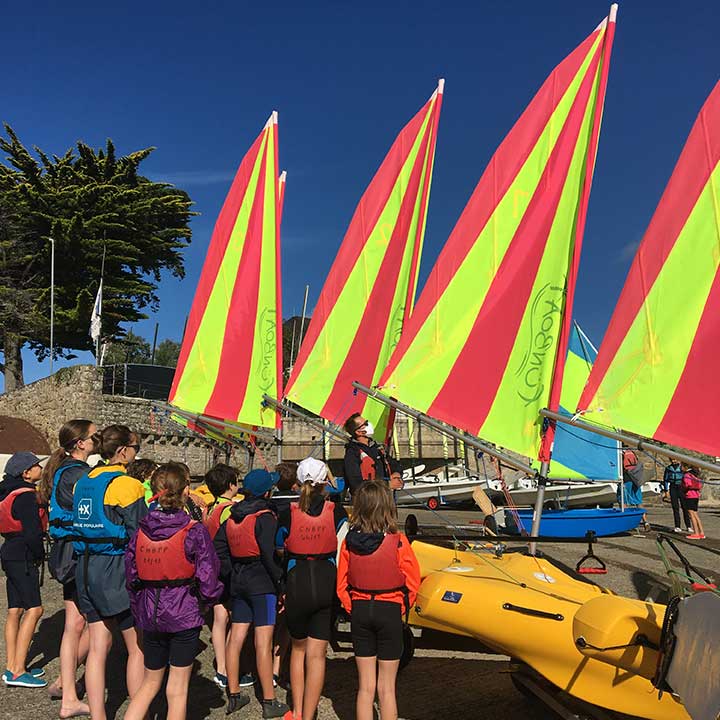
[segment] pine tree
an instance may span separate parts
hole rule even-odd
[[[49,353],[50,236],[55,240],[55,355],[71,358],[70,351],[93,349],[88,332],[92,309],[99,282],[104,247],[106,252],[103,292],[103,338],[119,338],[125,334],[120,324],[146,318],[145,309],[156,310],[158,305],[157,289],[163,270],[177,277],[184,277],[183,249],[190,240],[191,202],[187,193],[166,183],[154,182],[139,174],[139,165],[152,153],[152,147],[117,158],[113,144],[109,139],[104,149],[94,150],[81,142],[61,156],[49,155],[35,147],[33,155],[21,142],[11,127],[5,125],[6,137],[0,137],[0,149],[7,154],[6,164],[0,164],[0,340],[5,362],[0,367],[5,376],[6,391],[23,385],[21,349],[28,345],[41,360]]]

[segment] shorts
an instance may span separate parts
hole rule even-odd
[[[251,595],[242,595],[231,597],[231,613],[232,623],[249,624],[253,624],[257,627],[274,625],[276,620],[277,598],[276,594],[255,594]]]
[[[76,583],[72,581],[63,584],[63,601],[73,601],[77,607],[78,601],[78,596]]]
[[[35,566],[24,561],[8,561],[3,563],[3,569],[6,575],[6,583],[8,608],[19,608],[28,609],[42,606],[40,591],[39,569]]]
[[[357,657],[376,657],[380,660],[392,661],[399,660],[403,652],[403,631],[402,608],[400,604],[390,601],[368,600],[354,600],[352,604],[351,621],[351,631],[354,653]]]
[[[134,618],[130,609],[128,609],[114,615],[106,616],[101,616],[96,610],[92,610],[87,613],[83,612],[89,624],[100,622],[111,622],[115,624],[118,630],[122,632],[135,626]]]
[[[684,503],[687,510],[697,512],[699,505],[699,498],[692,498],[684,497]]]
[[[144,631],[143,636],[144,664],[147,670],[158,670],[165,669],[168,664],[175,667],[187,667],[193,664],[199,650],[200,627],[176,632],[162,632]]]
[[[307,560],[298,562],[288,573],[285,607],[288,630],[291,637],[296,640],[303,640],[309,637],[320,640],[330,641],[331,635],[336,595],[336,571],[334,563],[326,560]]]

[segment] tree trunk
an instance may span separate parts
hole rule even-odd
[[[4,370],[5,392],[10,392],[24,386],[22,357],[21,353],[22,343],[20,336],[9,332],[5,332],[4,353],[5,365]]]

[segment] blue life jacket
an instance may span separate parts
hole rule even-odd
[[[87,463],[79,462],[72,462],[57,469],[53,477],[53,484],[49,504],[49,533],[52,539],[56,541],[73,537],[74,533],[73,528],[73,512],[62,507],[59,503],[57,497],[57,490],[61,476],[67,470],[74,467],[85,467]]]
[[[128,541],[127,531],[123,525],[112,522],[107,516],[104,509],[104,499],[107,488],[114,479],[126,474],[122,471],[99,472],[94,478],[85,473],[78,481],[75,486],[73,501],[73,527],[72,532],[75,538],[73,544],[75,552],[79,554],[104,555],[123,555]]]
[[[679,467],[668,466],[665,471],[665,476],[670,484],[681,485],[685,473],[680,465]]]

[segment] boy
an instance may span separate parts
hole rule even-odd
[[[5,627],[5,637],[7,656],[7,669],[2,677],[6,685],[31,688],[43,688],[48,684],[41,676],[45,674],[42,669],[27,671],[26,659],[33,636],[43,612],[40,594],[39,568],[44,560],[43,536],[47,526],[43,527],[42,512],[37,500],[35,484],[41,479],[42,471],[39,458],[29,452],[20,452],[13,455],[6,464],[4,480],[0,488],[0,531],[5,541],[0,551],[0,557],[6,577],[8,612]]]

